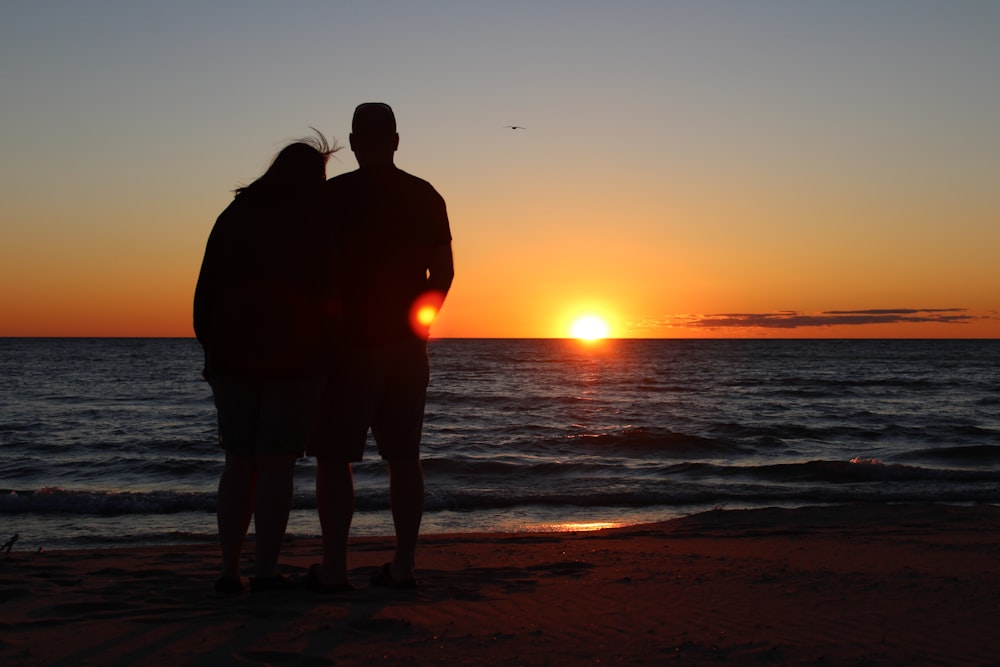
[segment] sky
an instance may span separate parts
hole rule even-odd
[[[396,165],[431,182],[447,201],[456,265],[454,286],[432,332],[435,337],[565,337],[579,315],[602,317],[612,337],[999,338],[1000,316],[1000,3],[989,0],[714,0],[292,1],[0,0],[0,336],[191,336],[191,298],[208,233],[236,189],[261,174],[280,147],[317,129],[346,145],[354,106],[382,100],[395,108],[400,136]],[[352,152],[343,150],[328,165],[329,177],[357,168]]]

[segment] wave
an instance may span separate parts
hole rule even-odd
[[[972,445],[968,446],[944,447],[934,447],[915,450],[900,456],[899,458],[917,460],[923,459],[930,460],[938,460],[958,462],[967,462],[971,464],[977,464],[990,462],[995,463],[1000,463],[1000,445]],[[978,433],[980,429],[974,429]]]
[[[851,461],[820,460],[752,466],[724,465],[700,462],[639,466],[628,476],[621,476],[621,467],[592,460],[577,463],[541,462],[529,465],[508,461],[447,461],[428,461],[427,510],[477,511],[511,509],[533,506],[626,507],[709,505],[732,503],[820,503],[862,501],[919,502],[1000,502],[1000,470],[942,469],[862,459]],[[167,515],[188,512],[215,513],[216,493],[162,490],[129,492],[47,487],[25,490],[0,489],[0,515],[63,514],[84,516]],[[356,507],[359,512],[388,510],[388,492],[383,478],[374,483],[359,477],[356,492]],[[294,498],[295,509],[316,509],[316,497],[307,486]]]
[[[167,491],[133,492],[77,490],[53,487],[45,487],[35,490],[18,490],[0,489],[0,515],[28,513],[62,513],[80,515],[103,516],[138,514],[166,514],[193,511],[215,511],[215,494],[206,493]]]
[[[575,451],[586,453],[590,450],[598,450],[604,453],[621,454],[648,454],[673,458],[703,458],[724,455],[737,455],[749,453],[748,449],[737,444],[731,440],[707,437],[686,433],[662,431],[644,427],[633,427],[610,433],[583,433],[560,438],[561,442],[571,443]]]
[[[791,483],[814,482],[835,484],[869,482],[991,482],[1000,484],[1000,471],[936,469],[900,464],[887,464],[875,459],[855,459],[851,461],[840,461],[820,460],[797,463],[774,464],[747,468],[729,468],[726,472],[736,475],[745,474],[757,479],[768,479]]]

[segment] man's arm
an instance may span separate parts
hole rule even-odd
[[[452,250],[450,243],[432,248],[428,257],[428,278],[427,283],[429,289],[440,293],[442,303],[450,288],[454,277],[454,270]]]
[[[450,243],[432,248],[428,256],[427,279],[426,283],[427,289],[411,304],[409,313],[410,325],[414,333],[425,339],[429,337],[431,324],[437,316],[442,306],[453,279],[454,273],[452,253]]]

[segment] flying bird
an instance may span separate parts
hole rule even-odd
[[[514,130],[522,129],[526,129],[525,127],[516,125],[506,125],[508,126],[503,126],[505,127]]]

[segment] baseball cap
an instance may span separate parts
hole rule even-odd
[[[371,102],[358,105],[355,110],[352,123],[352,130],[354,134],[371,136],[382,135],[390,135],[396,133],[396,122],[394,114],[391,108],[388,104],[376,102]]]

